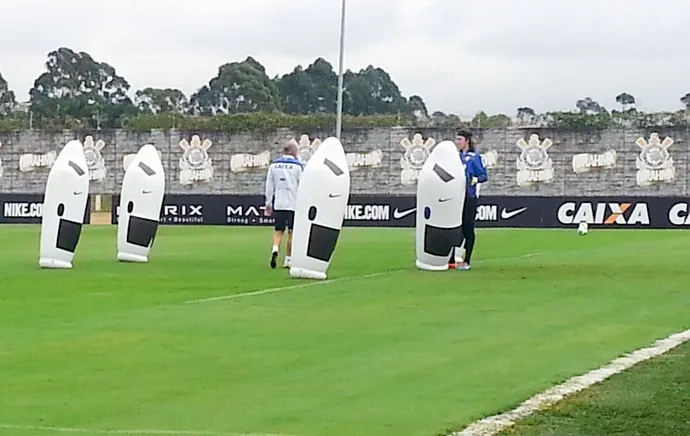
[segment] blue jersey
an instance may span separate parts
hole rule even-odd
[[[478,193],[478,184],[472,185],[471,182],[472,178],[477,178],[477,183],[485,183],[488,179],[487,172],[481,160],[481,156],[472,150],[467,152],[460,152],[460,157],[465,169],[467,183],[466,192],[466,197],[471,197],[476,198]]]

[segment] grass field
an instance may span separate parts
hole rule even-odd
[[[229,434],[427,436],[446,434],[484,416],[510,409],[530,396],[572,376],[600,366],[618,356],[690,327],[690,271],[687,267],[690,233],[679,231],[594,231],[582,238],[573,231],[537,230],[480,230],[472,272],[423,273],[414,269],[413,229],[345,229],[331,265],[329,281],[315,285],[290,279],[286,270],[269,270],[270,228],[162,227],[148,265],[118,264],[115,259],[115,226],[93,226],[85,228],[72,271],[48,271],[37,269],[38,226],[4,226],[0,228],[0,436],[61,434],[48,428],[118,430],[155,430],[162,434]],[[272,291],[191,304],[187,301],[267,290]],[[543,414],[544,431],[559,420]],[[534,434],[598,434],[594,432],[539,433]]]
[[[502,436],[534,436],[551,435],[568,436],[645,435],[683,436],[690,435],[690,344],[687,343],[663,355],[642,363],[628,371],[617,375],[603,383],[573,396],[549,409],[524,420],[514,427],[504,432]]]

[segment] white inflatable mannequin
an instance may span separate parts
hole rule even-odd
[[[117,246],[118,250],[117,259],[121,261],[143,263],[148,262],[148,257],[158,228],[165,189],[165,175],[160,156],[156,148],[150,144],[145,144],[138,152],[127,169],[123,178],[120,201],[120,208],[118,226]]]
[[[416,231],[416,267],[423,270],[438,271],[447,270],[452,247],[460,245],[462,218],[466,189],[466,181],[465,170],[455,144],[450,141],[444,141],[435,146],[420,171],[417,188]]]
[[[89,191],[89,173],[82,143],[74,139],[66,144],[56,159],[50,171],[48,176],[43,204],[43,211],[41,227],[39,267],[46,268],[70,269],[80,237],[85,218]]]
[[[350,175],[345,153],[341,142],[333,136],[322,142],[305,166],[298,189],[295,213],[290,275],[295,278],[322,279],[327,279],[327,272],[342,226],[349,198],[350,188]]]

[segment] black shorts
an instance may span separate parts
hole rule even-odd
[[[463,215],[463,226],[468,227],[474,227],[475,219],[477,211],[478,201],[477,197],[466,197],[464,202]]]
[[[292,231],[294,223],[294,211],[288,210],[274,210],[275,227],[274,227],[276,231],[282,231],[286,230]]]

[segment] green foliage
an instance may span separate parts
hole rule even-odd
[[[603,130],[612,127],[612,120],[610,114],[605,111],[593,114],[589,114],[582,112],[551,112],[547,114],[547,127],[568,130]]]
[[[0,117],[0,132],[12,132],[26,130],[28,129],[28,122],[18,117]]]
[[[93,59],[90,54],[62,47],[48,53],[44,71],[35,81],[30,93],[31,121],[17,110],[15,95],[0,74],[0,131],[34,128],[46,131],[79,130],[100,128],[141,130],[160,129],[185,129],[234,132],[247,131],[265,132],[281,127],[305,131],[334,129],[338,78],[332,64],[319,57],[304,69],[300,64],[290,73],[270,78],[262,64],[251,56],[240,62],[228,62],[219,67],[216,75],[188,98],[180,89],[147,87],[136,91],[133,102],[128,96],[130,85],[110,64]],[[576,131],[600,131],[608,128],[687,127],[690,123],[690,92],[679,99],[685,109],[676,112],[642,113],[635,108],[636,98],[629,93],[623,92],[616,96],[615,103],[619,109],[610,110],[590,96],[576,101],[573,110],[539,113],[527,106],[518,107],[514,115],[478,113],[472,120],[462,120],[455,114],[436,111],[430,114],[422,96],[405,97],[389,73],[382,68],[370,65],[356,72],[348,70],[344,74],[343,109],[345,129],[398,126],[445,129],[464,127],[487,129],[520,128],[546,128]]]
[[[117,126],[123,116],[136,110],[127,95],[130,85],[125,79],[117,74],[115,68],[104,62],[98,62],[87,53],[74,51],[64,46],[49,53],[45,71],[35,81],[30,93],[30,101],[31,109],[35,114],[39,125],[44,128],[49,128],[55,123],[69,128],[78,127],[110,127]]]
[[[11,111],[12,107],[16,104],[15,95],[13,91],[9,89],[7,81],[3,77],[0,73],[0,116],[7,116]]]
[[[268,132],[280,128],[289,128],[303,132],[314,131],[329,131],[335,129],[336,117],[330,114],[292,115],[276,112],[257,112],[211,116],[195,116],[168,114],[154,115],[140,115],[126,119],[122,128],[133,131],[148,131],[154,129],[171,129],[228,132]],[[343,118],[343,125],[349,128],[369,128],[398,126],[408,124],[408,119],[394,115],[351,116],[346,115]]]

